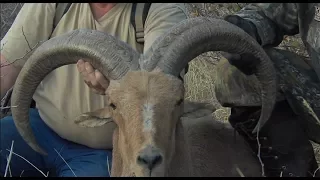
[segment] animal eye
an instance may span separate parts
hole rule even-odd
[[[176,106],[182,105],[181,104],[183,101],[183,99],[181,99],[176,103]]]
[[[114,111],[116,108],[116,106],[112,103],[110,103],[110,107],[113,108]]]

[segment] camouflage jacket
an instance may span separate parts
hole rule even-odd
[[[262,46],[272,46],[274,47],[280,44],[283,39],[283,35],[295,35],[299,33],[306,48],[312,62],[312,65],[320,80],[320,3],[257,3],[248,5],[241,10],[235,14],[241,17],[254,23],[257,29],[259,35],[261,39]]]

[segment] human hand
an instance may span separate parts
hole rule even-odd
[[[80,59],[77,63],[77,67],[79,72],[80,72],[84,79],[84,81],[91,89],[94,93],[102,95],[105,95],[105,92],[109,85],[109,81],[101,72],[96,69],[94,69],[92,65],[88,62],[86,62]]]
[[[252,37],[261,45],[261,40],[258,33],[256,26],[250,21],[242,18],[242,17],[235,15],[228,15],[224,17],[224,20],[239,27],[240,28]]]
[[[250,75],[254,74],[255,70],[254,67],[256,67],[256,64],[251,64],[259,61],[252,61],[253,57],[249,57],[245,55],[233,54],[226,52],[222,52],[221,54],[228,60],[230,64],[236,67],[246,75]],[[223,19],[237,26],[243,30],[252,37],[261,45],[261,41],[257,32],[255,25],[251,22],[244,19],[236,15],[228,15]]]
[[[255,68],[258,62],[258,61],[253,60],[251,59],[255,57],[253,57],[246,55],[233,54],[225,52],[221,52],[221,55],[228,60],[229,63],[234,66],[238,69],[243,73],[246,75],[250,75],[255,74],[256,70],[256,68]]]

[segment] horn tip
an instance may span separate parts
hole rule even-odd
[[[49,154],[47,152],[43,150],[40,146],[36,144],[30,143],[29,145],[33,148],[31,149],[35,149],[34,150],[42,155],[46,156]]]

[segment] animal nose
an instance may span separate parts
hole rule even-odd
[[[157,166],[158,165],[162,163],[163,158],[159,151],[154,148],[150,147],[148,147],[146,148],[140,152],[137,158],[137,162],[139,165],[148,167],[149,170],[151,170]]]
[[[153,154],[147,155],[143,154],[145,155],[139,155],[137,159],[138,164],[143,165],[148,167],[148,169],[152,170],[154,168],[162,162],[162,156],[159,154]]]

